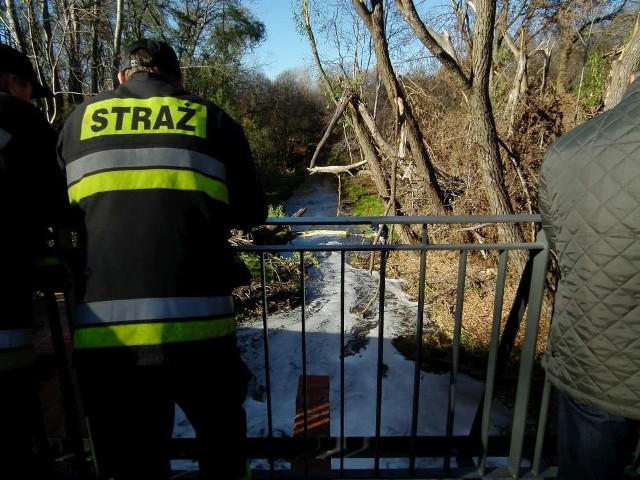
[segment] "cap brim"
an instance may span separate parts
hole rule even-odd
[[[54,96],[53,92],[47,87],[36,83],[33,83],[33,92],[32,97],[33,99],[46,98],[53,98]]]

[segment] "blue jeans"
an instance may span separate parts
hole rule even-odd
[[[625,417],[610,414],[592,406],[577,401],[564,392],[557,390],[557,397],[558,480],[616,480],[622,478],[626,466],[631,462],[633,453],[638,441],[639,422]]]

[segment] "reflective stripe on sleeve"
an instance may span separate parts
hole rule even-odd
[[[87,328],[80,328],[75,330],[73,343],[75,348],[79,349],[132,346],[140,346],[157,345],[204,340],[222,337],[232,334],[236,331],[236,322],[235,317],[231,317],[191,321],[186,321],[116,325],[102,326],[94,326]]]
[[[232,295],[197,297],[176,297],[146,298],[93,302],[78,305],[76,309],[75,322],[76,326],[139,322],[153,320],[165,320],[189,318],[202,318],[229,315],[233,315],[235,311]]]

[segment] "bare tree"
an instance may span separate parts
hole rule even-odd
[[[113,50],[114,54],[112,60],[111,67],[112,65],[111,74],[112,81],[114,88],[118,83],[117,74],[120,64],[117,54],[120,52],[122,45],[123,19],[124,7],[124,0],[116,0],[116,11],[114,24],[113,43]]]
[[[309,12],[309,0],[302,0],[300,6],[303,27],[310,44],[314,60],[321,79],[335,104],[337,110],[344,110],[357,139],[361,152],[379,196],[387,202],[386,214],[397,215],[399,206],[394,189],[382,165],[383,159],[396,155],[392,148],[385,141],[375,125],[372,115],[358,93],[346,79],[337,82],[328,75],[321,61],[311,23]],[[401,225],[399,231],[401,238],[406,242],[412,242],[416,240],[416,236],[407,225]],[[340,104],[346,98],[346,107]]]
[[[445,214],[444,195],[437,182],[435,171],[428,153],[425,147],[422,132],[413,114],[412,109],[400,84],[391,62],[387,41],[383,0],[370,0],[371,8],[366,7],[365,0],[352,0],[354,7],[370,33],[377,60],[377,70],[385,87],[390,102],[394,108],[399,130],[406,132],[406,140],[428,198],[436,214]],[[404,137],[400,134],[399,139],[403,141]]]
[[[608,90],[605,97],[604,108],[606,110],[611,108],[619,102],[623,95],[628,85],[630,77],[640,69],[640,29],[637,20],[630,39],[620,50],[618,58],[612,62],[611,70],[609,76],[609,81]]]
[[[499,215],[508,215],[514,212],[503,179],[498,137],[493,110],[489,94],[489,82],[491,70],[496,8],[496,0],[479,0],[473,4],[475,15],[470,42],[472,49],[470,53],[471,69],[467,74],[463,67],[430,32],[418,14],[413,0],[395,0],[397,7],[418,38],[445,67],[453,73],[468,102],[471,120],[479,155],[478,160],[482,174],[491,213]],[[520,242],[524,239],[518,228],[511,224],[500,224],[499,229],[501,240],[509,242]]]
[[[23,30],[18,11],[18,7],[15,2],[15,0],[5,0],[6,6],[6,25],[11,37],[16,44],[19,50],[25,52],[27,49],[25,34]]]
[[[628,0],[581,0],[563,1],[553,0],[552,5],[552,11],[551,15],[559,36],[558,48],[556,89],[561,95],[575,82],[576,74],[582,68],[586,55],[581,52],[588,51],[592,38],[598,31],[597,27],[605,26],[624,11]],[[580,54],[581,60],[575,61],[576,53]],[[572,63],[577,65],[572,68]]]

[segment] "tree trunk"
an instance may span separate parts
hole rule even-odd
[[[6,0],[6,8],[8,25],[11,36],[19,50],[23,52],[27,52],[25,37],[19,21],[17,8],[15,4],[15,0]]]
[[[81,46],[80,37],[80,25],[77,16],[76,6],[74,2],[68,0],[64,3],[69,26],[69,30],[67,38],[66,46],[69,65],[68,89],[71,94],[71,100],[73,105],[77,105],[82,102],[83,98],[81,94],[82,90],[82,67],[80,47]]]
[[[379,196],[384,199],[387,204],[392,203],[392,212],[397,213],[397,200],[392,197],[391,188],[384,173],[379,161],[375,146],[367,132],[362,119],[358,114],[356,109],[350,104],[349,113],[349,117],[360,147],[366,160],[373,180]],[[415,243],[418,237],[413,233],[408,225],[399,225],[398,227],[402,241],[406,243]]]
[[[609,82],[608,90],[605,97],[604,108],[606,111],[616,105],[621,99],[629,83],[630,77],[640,69],[640,29],[637,21],[634,30],[630,40],[623,48],[619,58],[612,63],[611,70],[609,76]]]
[[[348,95],[349,101],[346,108],[347,117],[356,137],[363,156],[367,163],[368,169],[379,196],[385,200],[390,211],[397,213],[399,206],[394,194],[395,188],[395,182],[390,185],[380,162],[379,151],[390,157],[395,157],[395,153],[391,151],[391,147],[384,141],[375,126],[375,121],[363,102],[354,94],[349,95],[344,92],[336,94],[333,84],[322,66],[318,52],[308,13],[308,0],[302,0],[301,4],[302,16],[306,33],[309,41],[315,63],[325,87],[332,95],[337,108],[340,104],[338,97]],[[398,226],[400,238],[407,243],[414,243],[419,240],[408,224]],[[395,174],[395,168],[391,172]]]
[[[100,24],[102,17],[101,7],[102,1],[97,1],[91,6],[92,14],[92,19],[90,23],[92,28],[91,41],[91,63],[90,67],[91,71],[91,93],[99,93],[99,69],[100,61],[98,44],[99,46],[99,38]]]
[[[54,46],[51,22],[51,18],[48,0],[44,0],[42,3],[42,12],[44,39],[46,47],[46,55],[48,65],[51,65],[51,73],[50,84],[51,88],[54,93],[59,92],[61,89],[60,79],[57,64],[54,60],[55,58]],[[53,107],[53,112],[48,111],[51,120],[56,116],[58,111],[61,111],[62,105],[63,105],[61,96],[54,96],[54,98],[50,104],[48,99],[47,101],[48,107]]]
[[[498,215],[511,215],[513,211],[503,179],[497,132],[489,94],[489,81],[495,16],[496,0],[477,0],[477,14],[474,31],[474,48],[472,56],[474,74],[469,101],[472,124],[478,144],[479,152],[479,159],[488,202],[492,213]],[[515,224],[498,224],[498,230],[501,240],[505,242],[518,243],[523,242],[523,236]],[[527,257],[519,251],[518,258],[519,269],[523,268]]]
[[[528,88],[527,68],[528,58],[526,48],[526,44],[524,40],[525,34],[523,29],[520,34],[520,47],[517,47],[507,31],[503,32],[503,37],[508,47],[511,51],[517,63],[516,73],[512,85],[505,110],[505,117],[508,122],[508,137],[512,136],[516,109],[522,95],[525,94]]]
[[[370,32],[372,39],[377,61],[377,70],[381,77],[390,101],[396,109],[400,128],[404,123],[407,131],[407,141],[420,176],[427,196],[434,210],[433,214],[445,214],[446,210],[444,202],[444,195],[437,182],[434,168],[424,145],[422,134],[419,126],[414,116],[410,105],[399,83],[391,63],[387,44],[384,20],[383,0],[372,0],[372,11],[368,10],[363,0],[352,0],[354,7]]]
[[[491,214],[502,215],[512,214],[513,210],[503,179],[497,131],[489,93],[489,80],[491,72],[491,65],[496,6],[496,0],[478,0],[475,4],[476,16],[471,44],[472,73],[467,76],[453,57],[447,53],[431,35],[418,15],[413,0],[394,0],[404,18],[416,35],[441,63],[459,79],[463,90],[469,102],[472,125],[479,151],[479,162]],[[499,237],[506,242],[521,242],[523,238],[518,228],[511,224],[499,225]]]

